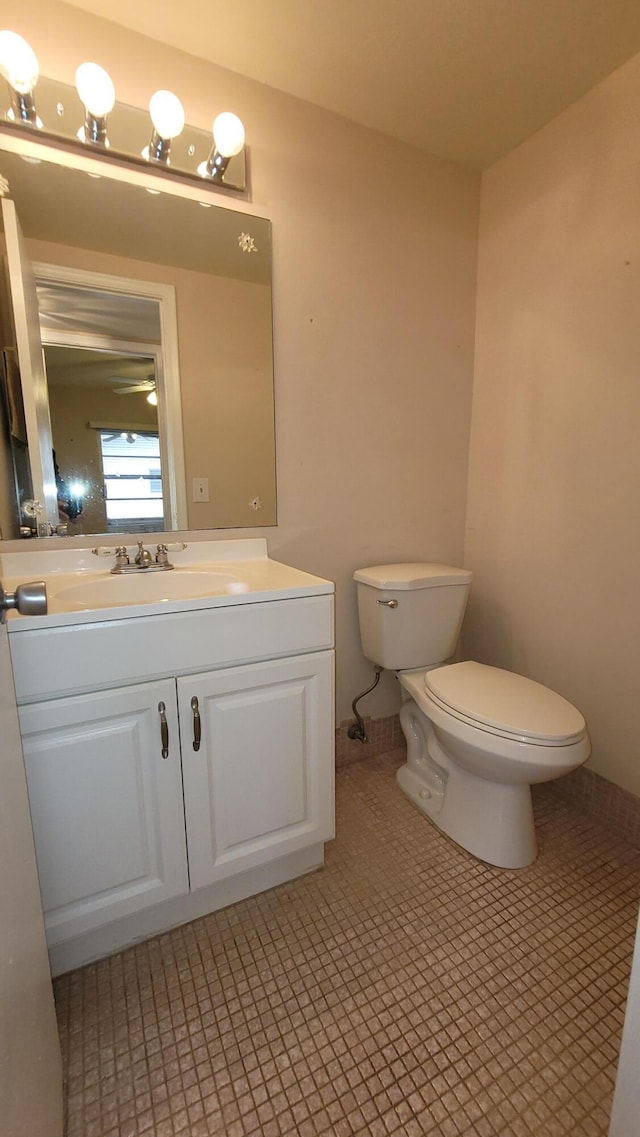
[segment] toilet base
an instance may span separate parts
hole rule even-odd
[[[487,863],[504,868],[522,868],[532,863],[538,855],[530,787],[528,783],[500,783],[475,775],[453,761],[437,737],[432,723],[414,700],[406,696],[400,714],[401,727],[407,742],[407,763],[399,769],[396,776],[399,786],[415,805],[443,832],[468,852]],[[404,690],[410,691],[409,683],[403,683]]]
[[[434,787],[427,770],[424,775],[407,763],[399,769],[396,776],[399,786],[415,805],[444,833],[464,849],[481,860],[498,867],[515,869],[525,867],[535,861],[537,850],[531,794],[529,785],[507,785],[490,782],[454,768],[449,769],[444,790]]]

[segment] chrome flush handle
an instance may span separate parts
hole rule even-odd
[[[162,745],[161,754],[163,759],[167,759],[169,755],[169,735],[165,703],[161,701],[158,705],[158,711],[160,715],[161,733],[161,741]]]
[[[386,606],[391,609],[396,609],[398,606],[398,602],[396,599],[392,599],[386,600],[378,599],[376,602],[377,604]]]
[[[200,748],[201,736],[201,720],[198,699],[194,696],[191,700],[191,707],[193,714],[193,730],[194,734],[193,741],[193,750],[197,752]]]

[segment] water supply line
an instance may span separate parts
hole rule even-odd
[[[375,689],[379,682],[383,669],[384,668],[376,666],[376,673],[374,681],[371,685],[353,700],[352,705],[352,711],[357,721],[350,726],[347,731],[348,737],[353,740],[357,740],[364,743],[367,739],[364,721],[357,709],[357,703],[363,698]]]

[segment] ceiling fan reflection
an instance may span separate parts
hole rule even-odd
[[[111,442],[117,439],[122,439],[132,445],[137,441],[138,435],[137,433],[129,431],[119,431],[112,433],[103,433],[102,436],[103,442]]]
[[[137,383],[128,383],[126,387],[115,388],[113,393],[119,395],[127,395],[139,393],[147,393],[147,400],[151,405],[156,406],[158,401],[157,396],[156,384],[154,379],[151,375],[147,380]],[[127,380],[123,377],[114,377],[119,381],[127,383]]]

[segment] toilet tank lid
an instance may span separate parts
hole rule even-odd
[[[521,675],[472,661],[467,661],[432,670],[425,674],[425,690],[431,693],[443,704],[480,724],[551,743],[567,743],[581,736],[586,728],[585,720],[576,707],[561,696],[538,683]]]
[[[390,590],[408,590],[449,585],[469,585],[472,575],[469,570],[438,563],[413,563],[407,563],[380,565],[360,569],[355,572],[353,579],[357,582],[367,584],[375,588]]]

